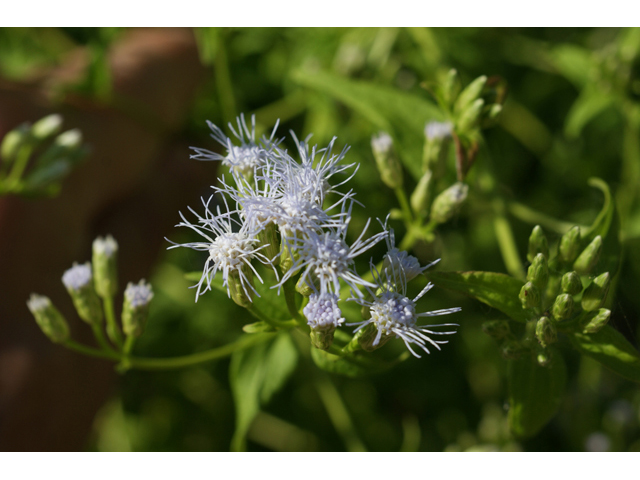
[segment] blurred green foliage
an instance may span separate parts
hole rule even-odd
[[[540,223],[554,245],[572,224],[590,225],[602,207],[602,193],[587,186],[590,177],[600,177],[611,187],[620,221],[621,262],[608,303],[613,315],[609,323],[637,348],[640,276],[640,29],[457,29],[389,28],[343,29],[215,29],[195,29],[202,62],[211,67],[211,76],[194,105],[184,133],[195,146],[212,147],[204,119],[223,126],[241,112],[254,113],[263,132],[280,119],[282,133],[291,127],[300,137],[313,132],[312,143],[325,144],[335,135],[352,147],[347,158],[362,165],[352,184],[367,209],[356,214],[352,232],[359,231],[368,216],[384,218],[397,204],[379,178],[370,148],[371,135],[383,128],[393,135],[407,171],[404,190],[411,192],[419,178],[424,124],[440,115],[429,89],[455,67],[466,84],[480,75],[498,75],[508,84],[508,97],[497,127],[486,132],[469,179],[471,197],[457,218],[440,228],[433,244],[418,244],[412,252],[424,263],[442,256],[440,270],[517,273],[518,264],[527,266],[526,250],[531,227]],[[640,391],[636,384],[617,376],[592,359],[564,347],[566,391],[559,399],[559,413],[532,438],[517,441],[508,429],[507,365],[492,339],[481,331],[483,321],[505,318],[490,306],[437,287],[423,301],[429,310],[461,305],[459,334],[440,352],[404,362],[389,371],[356,380],[322,372],[308,361],[299,362],[285,386],[277,391],[262,385],[263,410],[247,428],[249,450],[572,450],[596,449],[640,451]],[[120,390],[97,417],[90,450],[229,450],[240,413],[234,408],[235,381],[229,378],[229,359],[169,373],[129,371],[122,378]],[[181,355],[226,344],[241,335],[245,312],[215,289],[196,303],[183,273],[199,269],[201,262],[188,252],[168,251],[151,278],[156,293],[147,330],[135,348],[143,356]],[[17,79],[58,61],[73,45],[84,44],[94,52],[91,69],[77,91],[103,99],[109,99],[109,76],[104,54],[123,31],[96,29],[1,30],[0,35],[0,74]],[[506,224],[517,248],[508,255],[500,241]],[[404,351],[400,342],[390,342],[384,349],[390,358]],[[513,366],[518,378],[527,378],[527,364]],[[498,193],[500,205],[487,205],[487,192]],[[453,159],[446,173],[449,184],[456,180]],[[371,255],[380,258],[384,248],[378,245]],[[183,232],[166,232],[176,242]],[[402,233],[401,223],[391,225]]]

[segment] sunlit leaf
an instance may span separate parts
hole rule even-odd
[[[508,366],[509,400],[510,407],[508,417],[510,428],[515,435],[522,438],[530,437],[538,432],[556,413],[561,404],[566,382],[566,369],[563,358],[558,352],[554,352],[553,360],[550,365],[543,367],[538,364],[535,357],[528,355],[516,361],[510,361]]]
[[[608,325],[597,333],[591,334],[574,333],[570,337],[572,343],[580,352],[596,360],[609,369],[622,376],[633,381],[640,382],[640,355],[636,349],[624,338],[624,336],[612,327]]]
[[[429,121],[443,119],[439,109],[424,97],[414,95],[386,86],[378,85],[368,82],[353,80],[321,72],[308,72],[299,69],[292,75],[295,81],[305,86],[328,94],[360,113],[378,128],[389,132],[394,138],[404,165],[417,180],[422,175],[421,164],[425,125]]]
[[[465,294],[501,311],[514,320],[526,322],[528,317],[518,297],[520,291],[523,285],[522,281],[508,275],[499,273],[475,271],[463,272],[433,272],[426,274],[427,278],[437,286]]]

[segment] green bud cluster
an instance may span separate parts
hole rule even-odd
[[[573,269],[580,274],[585,275],[590,273],[597,263],[601,254],[603,242],[601,236],[596,236],[586,248],[582,252],[575,261],[573,265]]]
[[[538,253],[533,260],[531,265],[528,270],[527,276],[527,280],[531,282],[536,287],[542,292],[546,287],[549,279],[549,271],[547,259],[542,253]]]
[[[542,347],[546,347],[551,344],[555,343],[557,340],[557,330],[553,322],[547,317],[543,316],[537,321],[536,326],[535,334]]]
[[[538,254],[542,254],[547,259],[549,255],[549,250],[548,243],[547,239],[541,227],[536,225],[533,230],[529,239],[529,248],[527,256],[528,261],[532,263],[534,259]]]
[[[593,312],[587,317],[583,327],[583,333],[588,334],[596,333],[600,330],[607,324],[609,320],[612,312],[608,309],[602,308],[598,310]]]
[[[564,274],[561,281],[561,286],[563,293],[566,293],[570,295],[576,295],[582,291],[582,284],[579,276],[576,271],[571,271]]]
[[[581,303],[583,310],[590,312],[594,311],[602,307],[606,299],[611,282],[609,273],[605,272],[594,279],[590,285],[588,285],[583,294]]]
[[[527,282],[520,290],[519,298],[521,302],[524,309],[538,309],[540,305],[541,300],[540,293],[537,287],[531,282]]]

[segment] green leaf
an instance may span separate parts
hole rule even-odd
[[[260,406],[266,404],[271,398],[285,383],[295,368],[298,356],[294,345],[288,333],[282,331],[273,341],[259,344],[251,348],[235,352],[232,356],[230,367],[230,382],[236,408],[236,427],[230,448],[235,451],[242,451],[246,449],[246,435],[254,418],[260,410]]]
[[[538,364],[535,357],[528,355],[516,361],[510,361],[508,367],[509,399],[510,407],[508,418],[511,431],[517,436],[523,438],[534,436],[556,413],[561,404],[566,382],[566,368],[563,358],[558,352],[554,351],[553,362],[544,368]]]
[[[581,88],[590,82],[595,66],[595,62],[590,51],[588,49],[575,45],[565,44],[556,46],[549,52],[552,62],[559,73],[573,83],[576,87]]]
[[[514,320],[526,322],[528,317],[519,300],[519,294],[524,282],[508,275],[499,273],[475,271],[463,272],[433,272],[426,273],[427,278],[437,286],[465,294],[501,311]]]
[[[357,354],[343,357],[338,356],[316,348],[312,347],[311,352],[312,359],[317,366],[323,370],[353,378],[357,378],[382,372],[394,366],[410,357],[410,353],[406,352],[401,355],[395,360],[388,362],[382,361],[371,356],[370,354],[365,356]]]
[[[636,349],[626,340],[622,334],[607,324],[603,329],[596,333],[592,334],[573,333],[570,337],[573,345],[582,353],[596,360],[606,367],[618,374],[628,379],[636,382],[640,382],[640,355]]]
[[[422,149],[424,141],[424,129],[427,122],[433,120],[443,120],[443,115],[434,104],[422,97],[403,92],[392,88],[367,82],[348,79],[322,72],[308,72],[299,70],[293,73],[293,79],[300,84],[327,94],[342,102],[364,116],[379,129],[385,130],[394,137],[403,163],[417,181],[421,176]]]
[[[580,94],[573,104],[566,118],[565,125],[565,132],[568,137],[575,138],[579,136],[585,126],[598,115],[612,105],[614,100],[613,96],[606,94],[599,88],[589,84]]]

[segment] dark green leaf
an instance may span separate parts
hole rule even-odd
[[[361,355],[357,354],[353,356],[340,357],[319,349],[313,348],[311,350],[312,358],[317,366],[322,369],[329,372],[344,375],[348,377],[355,378],[370,375],[384,371],[405,360],[410,356],[409,352],[404,353],[394,361],[386,362],[377,359],[369,355]]]
[[[558,352],[554,351],[553,359],[550,365],[543,367],[538,364],[535,357],[528,355],[516,361],[510,361],[508,369],[509,395],[510,408],[508,417],[510,428],[515,435],[522,438],[530,437],[538,432],[556,413],[561,403],[566,383],[566,369],[563,358]]]
[[[640,382],[640,355],[636,349],[624,338],[624,336],[612,327],[608,325],[597,333],[591,334],[574,333],[570,338],[574,346],[582,353],[596,360],[609,369],[622,376],[633,381]]]
[[[246,435],[253,420],[259,411],[260,407],[268,402],[274,393],[282,387],[295,368],[297,361],[297,352],[288,333],[283,332],[275,337],[273,341],[259,344],[251,348],[235,352],[231,357],[230,372],[230,382],[236,408],[236,428],[232,441],[231,448],[235,451],[245,450],[246,444]]]
[[[474,271],[464,272],[434,272],[426,273],[427,278],[437,286],[463,293],[501,311],[514,320],[525,322],[528,318],[527,313],[523,309],[518,296],[523,285],[523,282],[513,277],[499,273]]]
[[[405,166],[416,179],[420,178],[422,174],[421,166],[425,124],[430,120],[443,120],[442,113],[434,104],[422,97],[406,93],[393,88],[366,82],[353,80],[321,72],[307,72],[299,70],[293,74],[293,79],[303,85],[328,94],[352,108],[365,117],[379,129],[387,131],[397,140],[396,145]]]
[[[599,88],[594,86],[587,86],[572,105],[565,122],[565,131],[567,136],[575,138],[579,136],[585,126],[599,114],[613,104],[614,97],[605,93]]]

